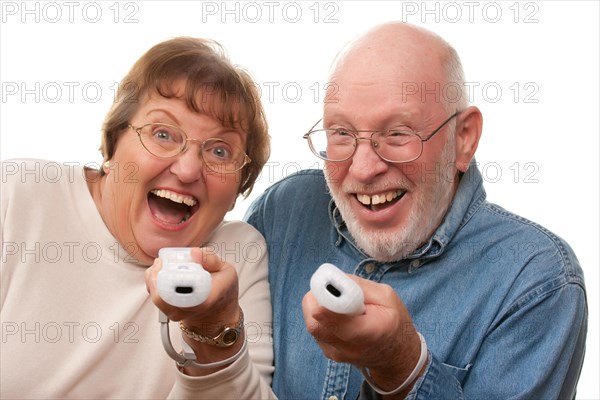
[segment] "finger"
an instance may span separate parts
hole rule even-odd
[[[147,291],[151,294],[156,292],[156,287],[157,275],[162,267],[162,262],[158,257],[149,268],[147,268],[144,274],[145,276],[145,280]]]
[[[410,314],[404,303],[398,294],[391,286],[355,277],[352,277],[363,289],[367,310],[364,321],[358,320],[354,330],[345,330],[343,334],[350,332],[348,336],[342,335],[342,338],[350,342],[364,340],[373,343],[388,343],[387,347],[392,354],[397,349],[408,349],[418,345],[419,341],[416,334],[417,330],[414,325]],[[351,333],[360,333],[361,337],[352,337]],[[360,322],[368,322],[361,326]]]
[[[317,300],[312,291],[308,291],[303,300],[303,312],[310,315],[310,320],[307,322],[313,323],[312,319],[319,323],[330,324],[335,326],[340,325],[355,324],[355,317],[360,317],[362,315],[352,315],[336,313],[320,305]]]
[[[313,329],[312,336],[319,335],[320,339],[329,343],[335,343],[339,347],[353,349],[352,343],[361,342],[371,342],[387,335],[386,329],[382,329],[383,325],[394,330],[411,321],[408,312],[395,291],[388,285],[367,280],[348,274],[349,278],[356,282],[361,288],[364,294],[366,307],[365,313],[358,315],[347,315],[334,313],[318,305],[315,297],[309,292],[304,301],[305,312],[310,312],[309,318],[305,318],[308,327]]]
[[[302,303],[302,307],[306,326],[309,333],[320,343],[330,343],[339,342],[338,335],[341,327],[345,326],[345,321],[350,317],[337,314],[330,311],[319,305],[316,299],[312,293],[308,292],[304,297]]]
[[[316,309],[320,307],[317,302],[313,294],[309,291],[303,298],[302,303],[302,307],[305,323],[307,330],[317,341],[325,339],[319,336],[319,323],[314,317],[314,313]]]
[[[389,285],[361,278],[357,276],[349,274],[350,279],[355,280],[361,288],[363,292],[365,305],[374,305],[397,309],[407,313],[406,307],[396,291]]]
[[[314,308],[317,306],[316,301],[314,297],[311,292],[305,294],[302,300],[302,309],[305,322],[307,328],[311,326],[316,322],[312,316]],[[310,334],[310,328],[309,331]]]
[[[360,350],[361,351],[357,351],[351,348],[340,347],[336,344],[334,344],[317,341],[317,343],[326,357],[334,361],[341,363],[351,363],[359,367],[363,366],[362,359],[363,361],[362,353],[364,350],[364,346],[359,346]]]
[[[238,279],[237,272],[233,266],[223,260],[212,250],[208,248],[193,248],[191,254],[194,261],[200,263],[204,269],[210,273],[212,278],[211,293],[208,300],[215,300],[216,297],[223,298],[228,298],[230,293],[237,301],[238,289]]]
[[[212,250],[208,248],[204,247],[202,248],[193,248],[191,252],[192,260],[202,265],[205,270],[212,273],[217,272],[221,270],[225,267],[225,262]]]
[[[181,310],[176,307],[170,305],[163,300],[158,293],[157,284],[157,277],[162,267],[162,262],[158,257],[150,267],[145,270],[145,278],[146,288],[150,296],[152,301],[156,306],[159,309],[172,320],[177,321],[181,319],[184,315]]]
[[[191,253],[192,260],[202,265],[205,270],[211,274],[211,285],[210,292],[206,300],[201,304],[190,310],[191,312],[183,318],[191,324],[193,320],[198,319],[204,321],[233,321],[239,313],[239,306],[238,302],[239,292],[239,286],[237,272],[233,266],[223,260],[215,253],[214,249],[205,247],[203,248],[192,248]]]

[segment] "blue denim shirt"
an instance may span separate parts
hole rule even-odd
[[[392,286],[406,305],[417,328],[426,339],[429,351],[429,362],[425,375],[417,381],[408,398],[419,399],[441,398],[446,399],[542,399],[573,398],[583,360],[587,327],[587,307],[583,273],[571,248],[561,239],[544,228],[486,201],[481,174],[472,165],[462,178],[449,212],[430,240],[406,259],[395,263],[379,263],[357,249],[329,193],[321,170],[307,170],[288,177],[270,187],[248,210],[246,219],[266,237],[269,250],[269,273],[273,307],[273,326],[275,361],[273,390],[280,399],[357,399],[364,381],[360,372],[353,366],[328,360],[305,328],[301,305],[302,298],[309,289],[310,276],[324,262],[333,263],[348,273]],[[373,393],[365,383],[363,397],[373,397]]]

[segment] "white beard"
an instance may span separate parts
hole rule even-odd
[[[455,156],[454,135],[449,133],[439,164],[442,174],[431,181],[426,182],[413,200],[413,205],[408,215],[406,223],[391,230],[381,231],[365,229],[360,223],[353,212],[350,201],[345,194],[348,188],[344,190],[331,184],[327,170],[325,172],[329,189],[334,200],[348,228],[358,247],[367,254],[377,260],[383,262],[397,261],[405,258],[426,242],[440,225],[451,203],[455,188],[455,172],[449,176],[446,172],[454,169]],[[357,191],[354,187],[352,191]]]

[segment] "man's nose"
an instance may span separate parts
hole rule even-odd
[[[373,144],[370,138],[358,138],[356,145],[356,149],[351,161],[349,172],[356,180],[367,183],[371,181],[374,177],[387,171],[389,167],[387,162],[382,159],[375,151]]]

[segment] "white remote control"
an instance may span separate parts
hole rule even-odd
[[[351,279],[342,271],[332,264],[328,263],[323,263],[317,270],[311,278],[310,284],[311,290],[320,305],[336,313],[342,314],[355,315],[363,314],[365,310],[363,293],[359,285]]]
[[[210,292],[211,286],[211,275],[199,264],[193,261],[191,257],[191,248],[164,248],[159,250],[159,256],[162,261],[162,268],[159,272],[157,278],[157,287],[159,295],[168,304],[178,307],[193,307],[200,304],[205,301]]]

